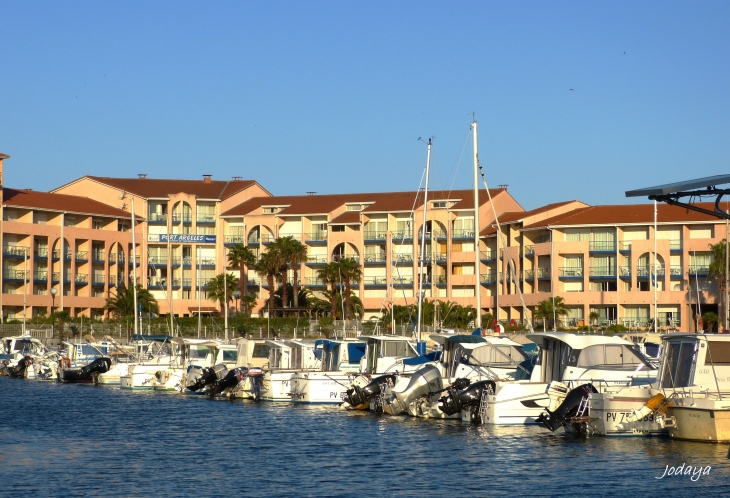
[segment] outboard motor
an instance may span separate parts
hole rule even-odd
[[[33,360],[28,356],[26,356],[19,360],[15,367],[10,367],[7,369],[9,377],[18,378],[25,378],[26,370],[33,364]]]
[[[590,397],[590,394],[598,392],[592,384],[588,383],[580,386],[574,389],[569,392],[560,406],[554,412],[548,409],[536,419],[537,423],[553,432],[559,428],[565,426],[570,418],[576,414],[579,406],[586,398]]]
[[[189,382],[187,389],[191,391],[197,391],[224,378],[227,372],[227,367],[221,363],[212,367],[203,368],[201,374],[193,382]]]
[[[389,381],[393,384],[396,382],[396,374],[387,374],[375,378],[368,384],[364,387],[360,387],[356,385],[346,391],[345,394],[344,401],[351,405],[352,407],[356,407],[365,404],[372,398],[381,394],[381,385]]]
[[[436,366],[427,364],[412,375],[406,388],[400,392],[393,392],[389,399],[384,400],[383,412],[393,415],[398,415],[406,411],[411,403],[418,398],[424,397],[429,399],[433,396],[443,392],[443,383],[439,369]]]
[[[111,367],[111,358],[102,357],[97,359],[85,366],[77,369],[66,369],[62,370],[62,381],[68,383],[89,383],[93,381],[95,377],[102,373],[108,372]]]
[[[441,398],[441,409],[447,415],[453,415],[462,411],[469,407],[476,406],[478,407],[481,401],[483,393],[487,390],[489,392],[494,393],[496,388],[495,382],[490,380],[479,381],[472,384],[467,384],[463,390],[457,389],[462,386],[467,379],[458,379],[448,390],[448,395]]]
[[[251,391],[255,402],[259,402],[263,385],[264,373],[262,369],[258,368],[252,368],[248,370],[247,375],[249,379]]]
[[[247,367],[241,367],[230,370],[222,379],[217,380],[208,390],[207,393],[212,397],[217,395],[227,389],[237,386],[243,379],[248,371]]]

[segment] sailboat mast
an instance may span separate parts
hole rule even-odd
[[[138,312],[137,279],[136,250],[136,222],[134,204],[134,198],[132,195],[131,199],[132,245],[132,254],[129,256],[133,266],[133,283],[132,281],[134,300],[134,312],[135,320],[134,327],[135,335],[138,335]]]
[[[477,122],[475,119],[472,125],[473,129],[474,181],[474,216],[475,272],[476,280],[475,285],[476,307],[476,318],[475,320],[476,328],[482,328],[481,317],[482,312],[481,303],[480,262],[480,242],[479,203],[478,170],[479,165],[478,156]]]
[[[421,328],[422,312],[423,292],[422,288],[423,280],[423,265],[425,257],[426,217],[427,219],[428,192],[430,169],[430,164],[432,143],[432,139],[429,139],[427,153],[426,174],[424,196],[423,218],[422,225],[418,280],[418,302],[417,325],[417,338],[418,342],[421,342]]]

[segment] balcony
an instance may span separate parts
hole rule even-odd
[[[177,289],[181,287],[182,281],[182,279],[178,278],[173,278],[171,282],[171,285],[173,289]]]
[[[33,281],[35,282],[42,283],[46,283],[48,280],[48,271],[35,271],[33,274]]]
[[[86,251],[77,251],[75,254],[75,261],[78,262],[88,262],[88,252]]]
[[[103,252],[99,251],[92,251],[92,263],[104,264],[105,260],[105,256]]]
[[[364,239],[366,242],[379,241],[386,241],[387,237],[387,231],[364,231]]]
[[[594,253],[616,253],[616,243],[613,241],[591,241],[589,244],[589,252]]]
[[[34,257],[37,259],[47,259],[49,254],[48,249],[47,247],[36,247],[36,248],[34,252]]]
[[[248,277],[248,281],[247,286],[250,287],[259,287],[261,283],[261,279],[256,277]]]
[[[159,279],[155,277],[148,279],[148,283],[147,288],[153,290],[165,290],[167,286],[166,285],[166,280],[165,278],[161,278]]]
[[[560,267],[559,269],[560,273],[559,278],[562,280],[583,280],[584,275],[583,268],[579,267]]]
[[[51,274],[52,282],[52,283],[56,283],[60,282],[60,272],[54,272]]]
[[[182,265],[185,266],[192,266],[192,256],[183,256],[182,259]]]
[[[413,255],[411,254],[393,254],[392,257],[392,263],[395,264],[412,264],[413,262]]]
[[[172,217],[172,224],[178,225],[182,221],[183,224],[188,224],[188,225],[192,224],[192,213],[182,215],[178,214],[173,214]]]
[[[551,279],[551,272],[550,268],[538,268],[537,271],[537,276],[538,280],[546,281]]]
[[[448,254],[439,252],[433,254],[433,258],[437,263],[441,264],[445,264],[447,261],[447,255]]]
[[[99,286],[103,287],[105,284],[106,278],[105,280],[105,275],[101,274],[96,274],[92,275],[92,286]]]
[[[206,214],[198,213],[197,217],[196,218],[196,224],[203,225],[215,225],[216,221],[216,219],[215,214]]]
[[[243,245],[246,238],[242,235],[225,235],[224,240],[224,245],[228,246],[239,245]]]
[[[337,255],[333,255],[332,260],[336,262],[337,262],[341,261],[345,259],[349,259],[353,260],[357,263],[360,263],[360,256],[358,255],[346,254],[343,255],[339,254],[335,254]]]
[[[452,232],[452,240],[475,240],[475,231],[472,229],[454,229]]]
[[[5,269],[3,272],[3,279],[9,281],[20,282],[24,282],[25,280],[26,273],[30,273],[22,270],[18,270]]]
[[[140,266],[141,261],[141,257],[139,256],[130,256],[130,264],[134,264],[136,266]]]
[[[534,256],[535,252],[535,246],[533,245],[528,245],[524,247],[524,254],[526,257],[530,257]]]
[[[179,267],[181,265],[182,259],[180,256],[173,256],[171,259],[171,266],[175,267]]]
[[[631,277],[631,267],[629,266],[620,266],[619,268],[620,278],[626,278],[630,279]]]
[[[495,262],[496,260],[496,251],[488,250],[484,251],[480,251],[480,258],[481,262],[486,263]]]
[[[364,254],[364,265],[382,265],[386,263],[387,259],[385,254]]]
[[[80,286],[87,285],[88,283],[88,274],[76,274],[74,277],[74,282],[75,284]]]
[[[186,278],[182,279],[182,287],[185,288],[190,289],[192,286],[192,279],[190,278]]]
[[[446,240],[448,239],[448,235],[446,231],[442,230],[433,230],[432,234],[433,238],[433,239],[440,240]]]
[[[693,277],[707,277],[709,274],[709,265],[693,265],[689,267],[689,275]]]
[[[30,257],[30,248],[26,246],[7,245],[3,247],[3,255],[7,257],[17,257],[21,258]]]
[[[481,274],[480,276],[480,280],[482,284],[493,284],[497,281],[495,272],[487,272],[489,273]]]
[[[148,265],[153,266],[167,266],[167,256],[149,256],[148,259]]]
[[[619,251],[622,253],[630,253],[631,251],[631,247],[632,241],[623,241],[619,242]]]
[[[674,265],[676,266],[670,266],[670,278],[675,279],[682,279],[683,277],[683,271],[681,266]]]
[[[250,235],[247,241],[247,245],[259,245],[260,243],[260,238],[257,234],[253,233],[255,234]]]
[[[319,231],[319,232],[309,233],[304,233],[304,240],[305,244],[311,245],[320,244],[327,244],[328,231]]]
[[[363,282],[365,287],[387,287],[387,277],[381,276],[370,276],[368,277],[363,277]]]
[[[405,277],[393,277],[393,285],[396,286],[412,286],[414,282],[414,278],[412,276],[409,276]]]
[[[670,248],[670,252],[681,252],[682,250],[682,245],[680,240],[670,240],[669,244]]]
[[[443,287],[447,286],[447,279],[446,275],[435,275],[433,280],[437,287]]]
[[[326,287],[325,283],[321,278],[317,277],[306,277],[305,280],[306,284],[304,284],[308,287]]]
[[[195,263],[197,264],[201,267],[214,267],[216,263],[216,259],[214,258],[201,258]]]
[[[636,270],[638,279],[644,279],[652,277],[653,273],[653,266],[637,266]],[[665,274],[664,267],[657,267],[656,274],[657,278],[663,278]]]
[[[167,213],[163,213],[150,212],[148,215],[148,224],[162,225],[167,224]]]
[[[413,234],[412,230],[404,230],[402,231],[397,231],[393,232],[392,237],[392,241],[395,242],[401,241],[412,240],[413,238]]]
[[[308,256],[307,260],[305,264],[308,266],[320,266],[325,265],[328,261],[328,259],[326,255],[315,255],[311,256]]]
[[[260,240],[261,238],[261,242],[265,245],[271,244],[271,243],[275,242],[276,238],[274,235],[268,234],[262,234]]]
[[[526,280],[534,280],[535,276],[535,270],[524,270],[523,273],[523,279]]]
[[[614,278],[616,277],[616,268],[612,266],[592,266],[589,270],[589,275],[591,279]]]

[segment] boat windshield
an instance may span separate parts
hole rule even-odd
[[[223,353],[223,362],[237,362],[238,356],[238,351],[236,350],[224,350]]]
[[[199,346],[190,348],[189,357],[192,359],[205,359],[208,354],[210,350],[207,346]]]
[[[606,369],[628,369],[633,370],[638,368],[641,369],[649,365],[639,350],[620,344],[610,344],[608,345],[598,345],[590,346],[578,352],[577,367],[594,367]]]
[[[682,388],[690,385],[692,371],[696,360],[696,354],[698,343],[696,340],[689,342],[673,342],[668,345],[664,358],[663,368],[660,387],[665,388]]]

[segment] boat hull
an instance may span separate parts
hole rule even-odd
[[[292,394],[293,379],[296,375],[296,372],[289,372],[267,372],[264,377],[264,387],[261,393],[261,400],[272,402],[292,402]]]
[[[327,404],[340,405],[344,400],[346,391],[352,383],[352,375],[340,373],[316,373],[305,373],[297,375],[293,381],[292,396],[292,402],[298,404]]]
[[[673,427],[669,427],[669,435],[675,439],[719,443],[730,443],[730,409],[704,408],[700,406],[679,406],[670,409],[667,415],[674,418]]]

